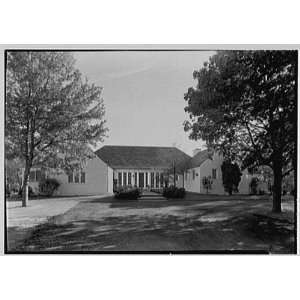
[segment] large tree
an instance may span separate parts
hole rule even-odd
[[[5,138],[6,154],[7,158],[20,157],[24,163],[25,168],[23,180],[23,206],[27,206],[28,200],[28,184],[30,171],[33,166],[39,166],[63,169],[65,170],[79,168],[91,154],[87,146],[93,145],[102,140],[106,132],[104,116],[104,105],[101,96],[102,88],[83,80],[81,74],[75,67],[75,60],[69,52],[20,51],[9,51],[6,57],[7,66],[6,77],[6,123]]]
[[[190,131],[190,138],[206,140],[207,144],[221,151],[227,159],[232,160],[239,158],[242,162],[242,168],[253,168],[264,165],[272,168],[274,178],[273,201],[273,211],[281,212],[281,186],[283,177],[296,167],[297,113],[297,51],[219,51],[208,60],[199,71],[194,71],[193,75],[197,82],[197,88],[189,88],[185,96],[187,103],[185,110],[191,118],[184,123],[185,131]]]

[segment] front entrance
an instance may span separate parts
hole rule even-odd
[[[139,183],[138,187],[141,188],[145,187],[144,186],[144,173],[139,173]]]

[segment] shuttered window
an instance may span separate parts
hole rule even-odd
[[[86,179],[86,175],[85,172],[81,172],[81,183],[85,183]]]
[[[79,174],[77,171],[75,174],[75,181],[74,179],[75,183],[79,183]]]
[[[217,177],[217,170],[216,169],[212,169],[212,179],[216,179]]]
[[[73,183],[73,172],[69,172],[68,177],[68,183]]]

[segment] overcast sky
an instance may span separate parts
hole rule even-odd
[[[136,52],[74,52],[78,67],[84,76],[91,82],[103,87],[103,96],[106,109],[106,117],[109,130],[109,137],[105,139],[104,145],[130,145],[153,146],[171,146],[175,145],[180,149],[191,155],[194,149],[203,146],[203,142],[189,140],[188,133],[184,132],[182,124],[187,117],[184,108],[186,104],[183,97],[188,88],[196,84],[192,76],[194,70],[199,69],[212,53],[207,51],[181,52]]]

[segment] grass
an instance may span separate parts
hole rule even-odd
[[[34,229],[21,244],[13,246],[8,250],[19,252],[40,252],[105,251],[226,251],[260,251],[270,253],[294,253],[294,234],[293,201],[285,201],[283,205],[284,211],[279,215],[271,213],[271,201],[262,199],[227,197],[214,197],[199,199],[199,194],[197,199],[176,200],[164,201],[118,201],[111,198],[97,199],[81,202],[64,214],[53,218],[48,223],[40,225]]]

